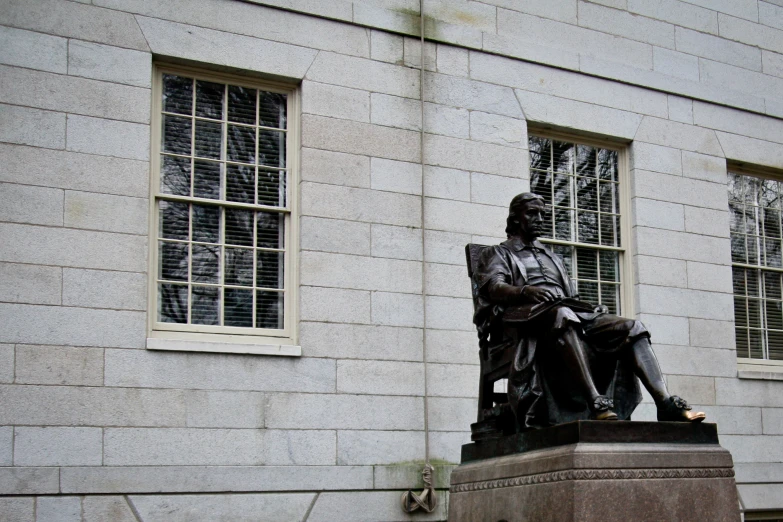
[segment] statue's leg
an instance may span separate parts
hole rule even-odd
[[[634,372],[657,404],[661,403],[670,397],[669,393],[657,359],[652,349],[650,341],[647,337],[643,337],[636,340],[632,347],[631,355]]]

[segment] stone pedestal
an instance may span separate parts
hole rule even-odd
[[[740,517],[731,454],[718,444],[717,432],[715,424],[579,421],[549,428],[465,445],[462,450],[462,464],[452,472],[449,506],[449,522],[494,522],[555,521],[584,522],[739,521]]]

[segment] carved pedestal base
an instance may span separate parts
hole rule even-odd
[[[596,522],[689,521],[738,522],[740,518],[731,454],[718,445],[716,427],[710,424],[611,422],[580,421],[575,423],[485,442],[470,444],[463,446],[463,463],[452,472],[449,511],[449,522],[482,522],[565,521]],[[486,459],[488,452],[503,455]]]

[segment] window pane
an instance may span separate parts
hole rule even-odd
[[[225,285],[248,286],[253,286],[253,249],[225,248],[225,260],[226,264],[225,271]]]
[[[284,289],[284,254],[280,252],[258,251],[257,258],[257,286],[267,288]]]
[[[213,199],[220,199],[221,169],[221,163],[198,160],[194,162],[195,173],[194,180],[194,197]]]
[[[577,278],[581,280],[588,279],[596,281],[598,280],[598,251],[582,248],[576,248],[577,264]]]
[[[249,210],[230,209],[226,209],[226,221],[225,240],[227,244],[249,246],[253,246],[253,212]]]
[[[269,127],[286,129],[286,112],[287,108],[285,95],[281,94],[265,92],[260,92],[259,125]]]
[[[162,201],[159,203],[160,217],[160,237],[165,239],[188,240],[189,230],[189,205],[185,203]]]
[[[163,156],[162,160],[160,182],[160,189],[162,193],[187,196],[190,196],[191,174],[191,168],[190,159],[173,156]]]
[[[281,292],[265,291],[257,291],[256,296],[256,327],[263,328],[281,329],[284,328],[284,294]]]
[[[189,259],[189,249],[188,244],[182,243],[159,242],[159,260],[158,275],[159,279],[170,281],[188,281]]]
[[[232,161],[253,164],[255,161],[256,152],[255,148],[256,132],[255,128],[251,127],[232,125],[228,125],[227,154],[227,160]]]
[[[219,317],[219,290],[217,287],[197,286],[195,285],[191,287],[191,323],[203,325],[217,325]]]
[[[254,125],[256,121],[256,98],[257,90],[238,86],[228,86],[228,120],[230,121]]]
[[[599,149],[597,153],[597,173],[599,178],[603,180],[617,181],[617,174],[618,152],[616,151],[604,149]]]
[[[193,79],[170,75],[163,75],[163,111],[190,115],[192,112],[192,97]]]
[[[276,213],[256,212],[257,226],[257,242],[256,246],[263,248],[270,248],[283,249],[285,244],[284,215]]]
[[[212,206],[192,205],[193,217],[193,241],[212,243],[218,243],[220,235],[220,208],[216,206]]]
[[[223,98],[225,86],[222,84],[198,80],[196,83],[196,116],[217,119],[222,119]]]
[[[544,138],[530,135],[529,138],[530,169],[547,170],[551,168],[551,140]]]
[[[577,284],[578,288],[578,292],[581,300],[590,303],[595,304],[599,304],[598,284],[593,282],[578,281]]]
[[[176,154],[191,155],[192,119],[165,115],[163,117],[163,130],[162,145],[163,151]]]
[[[552,141],[553,159],[553,167],[555,171],[563,173],[572,174],[574,173],[574,163],[573,159],[575,146],[571,143]]]
[[[226,288],[224,291],[225,300],[224,317],[224,326],[248,327],[252,327],[253,313],[253,291],[240,289]]]
[[[286,167],[286,162],[285,158],[286,150],[286,134],[282,132],[265,130],[259,130],[258,147],[258,163],[261,165],[284,168]]]
[[[168,323],[187,323],[188,299],[188,287],[184,285],[158,284],[158,321]]]
[[[219,284],[219,267],[220,247],[215,245],[192,245],[192,256],[191,279],[193,282]]]
[[[254,204],[255,180],[255,168],[243,165],[236,165],[228,164],[226,167],[226,200],[234,202]]]
[[[258,204],[286,207],[286,171],[271,171],[259,169],[258,175],[259,179],[258,184]]]
[[[222,124],[215,122],[196,120],[195,143],[195,155],[199,157],[215,159],[220,159],[221,155],[222,135]]]

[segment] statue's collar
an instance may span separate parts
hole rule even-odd
[[[541,250],[545,249],[544,245],[537,240],[537,239],[531,242],[527,242],[521,237],[517,236],[510,238],[503,243],[515,251],[520,251],[525,248],[529,248],[534,247]]]

